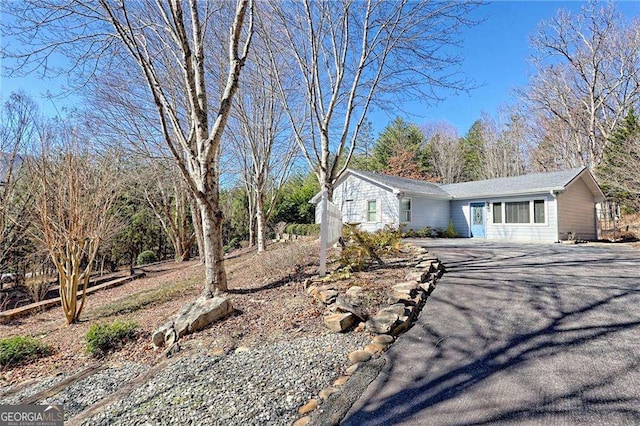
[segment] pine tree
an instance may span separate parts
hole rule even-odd
[[[640,187],[638,168],[640,167],[640,124],[633,108],[632,108],[610,137],[603,154],[603,160],[596,170],[601,185],[608,198],[626,204],[637,204]]]
[[[482,157],[485,144],[483,133],[483,125],[481,120],[476,120],[467,133],[460,141],[464,159],[463,173],[461,177],[461,182],[472,181],[481,179],[482,169]]]

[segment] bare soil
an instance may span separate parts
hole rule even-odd
[[[85,350],[84,336],[92,324],[120,320],[136,322],[140,328],[139,339],[98,361],[102,363],[130,361],[152,365],[164,357],[162,350],[154,348],[151,342],[151,334],[161,325],[173,317],[184,304],[194,299],[200,294],[204,275],[203,267],[197,260],[179,263],[168,262],[143,268],[148,277],[89,295],[79,323],[67,326],[60,308],[55,308],[0,325],[0,337],[23,335],[38,337],[53,348],[53,354],[25,365],[0,370],[0,388],[35,378],[59,374],[71,374],[97,362]],[[316,336],[325,332],[322,316],[325,308],[317,305],[307,293],[303,282],[317,272],[318,242],[307,240],[293,242],[272,244],[263,255],[249,249],[234,253],[226,261],[229,285],[229,295],[235,310],[232,316],[182,340],[205,350],[220,353],[240,347],[251,347],[274,341]],[[332,285],[343,290],[355,284],[367,289],[367,310],[373,312],[385,300],[386,288],[403,279],[407,271],[406,255],[400,253],[398,258],[385,260],[385,265],[372,267],[369,271],[332,275],[338,279]],[[336,269],[336,262],[329,264],[329,270]]]

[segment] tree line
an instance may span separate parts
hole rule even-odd
[[[484,116],[461,138],[446,122],[419,127],[397,119],[374,141],[366,116],[374,109],[395,110],[406,98],[437,102],[452,92],[469,90],[472,84],[456,72],[462,59],[451,52],[460,42],[461,30],[475,24],[471,16],[477,2],[393,2],[373,0],[359,2],[271,1],[240,0],[228,2],[188,0],[120,2],[44,1],[27,0],[8,4],[4,12],[12,17],[1,24],[3,35],[17,42],[7,46],[5,72],[19,75],[33,72],[68,75],[71,90],[81,95],[84,103],[68,119],[44,123],[30,120],[38,149],[25,152],[7,125],[3,164],[33,163],[22,188],[16,178],[4,179],[3,192],[23,195],[2,195],[4,231],[17,241],[26,236],[37,215],[30,222],[6,218],[13,214],[28,214],[31,205],[58,217],[64,226],[101,226],[123,258],[148,247],[165,247],[178,259],[187,259],[196,246],[205,265],[204,298],[227,290],[224,255],[232,240],[245,240],[264,250],[270,223],[311,220],[309,197],[322,187],[330,194],[348,166],[446,182],[455,182],[585,165],[596,171],[604,161],[616,161],[615,150],[626,149],[627,140],[610,143],[623,121],[638,105],[640,39],[637,21],[626,25],[612,4],[589,3],[577,17],[561,11],[534,36],[536,74],[520,93],[521,104],[495,117]],[[81,267],[106,258],[107,245],[91,243],[107,237],[85,231],[83,238],[63,227],[44,229],[32,240],[64,252],[65,261],[79,252]],[[32,199],[20,188],[43,189],[43,200]],[[76,219],[91,206],[95,213],[90,224]],[[54,59],[62,54],[67,60],[61,66]],[[9,174],[24,168],[8,166]],[[83,176],[85,170],[96,170],[95,175]]]

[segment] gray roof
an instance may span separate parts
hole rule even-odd
[[[554,172],[529,174],[525,175],[443,185],[430,182],[350,169],[346,175],[352,174],[387,187],[392,191],[423,195],[433,198],[460,199],[466,199],[494,197],[530,194],[562,190],[585,171],[588,177],[585,182],[595,197],[601,201],[604,197],[596,182],[585,167]],[[320,200],[321,193],[317,193],[310,202],[316,202]]]
[[[545,192],[553,190],[562,190],[582,172],[585,170],[585,167],[571,169],[555,172],[530,174],[512,177],[505,177],[486,180],[468,182],[444,185],[440,187],[455,198],[466,198],[492,196],[510,195],[541,192]]]
[[[450,194],[443,190],[441,185],[425,181],[405,178],[394,176],[375,173],[356,170],[350,170],[352,173],[379,183],[401,192],[406,192],[416,194],[438,196],[450,198]]]

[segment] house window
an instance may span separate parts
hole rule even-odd
[[[367,203],[367,221],[370,222],[377,222],[377,201],[375,200],[369,200]]]
[[[493,223],[496,224],[501,224],[502,222],[502,204],[503,203],[499,202],[497,203],[493,203]]]
[[[400,214],[401,222],[411,222],[411,199],[409,198],[404,198],[400,200]]]
[[[534,223],[545,223],[545,209],[544,200],[535,200],[533,201],[534,209]]]
[[[525,201],[521,202],[505,202],[505,209],[506,223],[530,223],[530,205],[529,201]]]

